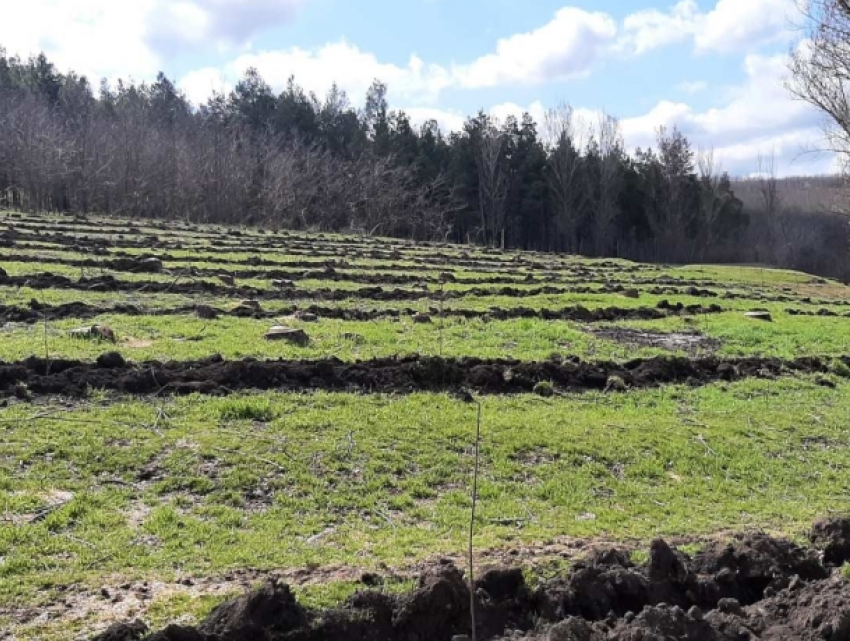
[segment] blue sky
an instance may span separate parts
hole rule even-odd
[[[374,77],[387,82],[392,106],[407,110],[416,122],[435,117],[446,131],[460,127],[464,116],[483,109],[500,118],[528,111],[541,122],[547,109],[567,101],[587,128],[595,122],[601,109],[619,118],[625,142],[629,148],[651,146],[658,126],[680,126],[698,148],[711,149],[724,168],[739,176],[755,172],[758,156],[774,153],[780,174],[818,174],[834,169],[833,157],[808,152],[821,144],[820,115],[790,98],[783,86],[787,55],[798,35],[795,0],[526,0],[165,0],[30,0],[26,3],[1,0],[16,19],[0,23],[0,45],[25,56],[43,49],[63,70],[72,68],[93,77],[151,79],[161,69],[174,79],[193,101],[202,102],[212,90],[227,91],[248,66],[254,66],[279,91],[289,76],[321,96],[335,80],[358,106]]]

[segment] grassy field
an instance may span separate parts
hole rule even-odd
[[[589,363],[671,355],[688,358],[819,356],[832,363],[830,372],[605,391],[566,391],[542,382],[548,394],[488,395],[471,390],[482,411],[481,481],[474,541],[480,565],[509,560],[540,576],[598,542],[643,543],[659,535],[698,545],[707,540],[757,528],[798,538],[815,517],[850,510],[850,370],[836,358],[850,354],[850,287],[795,272],[728,266],[660,266],[443,245],[426,247],[393,240],[331,235],[273,234],[213,227],[197,230],[154,223],[0,214],[0,226],[20,230],[21,237],[3,253],[27,260],[0,261],[8,282],[0,282],[0,626],[0,639],[85,639],[111,622],[137,616],[154,626],[201,617],[225,597],[273,573],[284,577],[308,603],[332,603],[355,590],[366,570],[388,576],[387,590],[407,588],[421,563],[462,556],[466,545],[477,406],[449,393],[382,394],[317,390],[242,392],[222,396],[110,393],[25,394],[3,383],[4,369],[31,357],[93,361],[104,352],[117,351],[138,371],[149,361],[192,361],[220,353],[225,359],[362,360],[416,354],[450,357],[512,358],[522,362],[577,358]],[[213,290],[148,292],[145,282],[169,283],[186,267],[222,272],[266,268],[245,261],[324,265],[332,256],[335,276],[295,275],[299,298],[275,297],[270,278],[243,279],[233,288],[211,275],[193,279],[216,284]],[[418,284],[381,284],[396,275],[439,277],[445,271],[457,280],[499,278],[498,284],[429,283],[427,295],[407,301],[363,297],[362,287],[415,290]],[[613,313],[610,320],[581,321],[459,316],[460,311],[577,308]],[[190,308],[199,302],[230,311],[244,298],[241,284],[267,293],[260,302],[268,317],[199,319]],[[313,305],[378,313],[372,321],[321,317],[312,322],[274,314],[275,310]],[[35,307],[82,302],[93,310],[86,318],[34,316],[27,322],[13,321],[10,310],[29,310]],[[116,257],[163,256],[162,273],[139,274],[107,267]],[[543,284],[566,289],[577,284],[595,290],[518,296],[467,291],[473,287],[531,289]],[[263,340],[263,334],[275,322],[305,330],[312,340],[305,346]],[[80,278],[104,274],[140,287],[131,291],[91,291]],[[71,329],[106,324],[117,334],[117,343],[73,338]],[[46,273],[62,274],[72,281],[62,288],[31,287],[14,279]],[[723,308],[710,313],[658,313],[661,301]],[[338,300],[311,300],[310,291],[340,290]],[[753,309],[769,310],[771,323],[744,316]],[[118,303],[134,303],[138,314],[108,311]],[[626,317],[639,308],[653,311],[651,321]],[[421,312],[432,315],[431,323],[413,322]],[[528,274],[546,283],[526,284]],[[95,238],[99,253],[85,249]],[[371,273],[376,284],[358,282]]]

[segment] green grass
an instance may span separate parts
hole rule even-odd
[[[725,282],[734,282],[755,285],[789,285],[810,283],[814,278],[807,274],[791,270],[747,266],[725,265],[689,265],[671,271],[670,274],[676,274],[683,278],[715,279]]]
[[[1,264],[9,276],[27,276],[46,272],[76,280],[81,277],[92,278],[103,275],[110,275],[121,281],[139,283],[140,287],[146,283],[208,283],[222,285],[216,276],[199,276],[179,275],[184,268],[172,269],[173,273],[143,274],[96,268],[85,268],[48,262],[35,263],[7,261]],[[373,285],[347,280],[325,280],[319,278],[298,280],[296,286],[300,292],[322,289],[330,289],[353,292]],[[445,291],[465,292],[474,289],[499,289],[508,286],[521,290],[540,288],[540,283],[526,283],[518,281],[514,283],[481,284],[447,283],[444,287]],[[236,280],[236,286],[265,290],[274,290],[271,278],[240,278]],[[409,291],[416,287],[414,283],[387,284],[384,289],[395,289]],[[431,291],[436,291],[438,286],[430,283]],[[229,270],[221,267],[220,272],[225,275]]]
[[[268,423],[275,419],[277,415],[271,403],[268,398],[235,397],[224,402],[219,415],[221,420],[225,421],[248,420],[256,422]]]
[[[193,252],[183,250],[162,252],[168,256],[190,258],[192,261],[178,260],[163,260],[165,270],[176,273],[192,268],[211,270],[222,273],[235,272],[248,270],[289,271],[295,273],[312,270],[321,270],[325,265],[327,258],[320,260],[302,256],[274,256],[274,260],[284,263],[279,265],[260,265],[256,266],[235,261],[244,261],[255,255],[242,254],[216,253],[214,257],[218,260],[224,259],[233,261],[229,263],[213,262]],[[391,261],[393,267],[407,266],[410,270],[386,269],[387,261],[363,259],[346,259],[346,267],[336,266],[335,268],[339,274],[366,274],[372,276],[387,276],[391,277],[399,275],[418,277],[423,275],[419,264],[409,260]],[[85,252],[68,250],[57,250],[40,248],[15,248],[15,256],[32,256],[40,258],[39,269],[53,271],[62,266],[64,261],[92,259],[91,255]],[[480,271],[469,268],[462,268],[452,265],[447,265],[439,271],[434,265],[424,275],[430,278],[437,278],[442,271],[449,272],[460,278],[473,279],[491,278],[498,276],[508,283],[512,280],[520,284],[528,271],[524,269],[507,272]],[[97,267],[85,267],[87,273],[97,273],[101,270]],[[306,262],[316,262],[314,267],[298,266]],[[108,255],[98,258],[105,262],[115,258]],[[141,255],[158,253],[147,250],[137,253]],[[129,272],[110,272],[116,275]],[[294,263],[288,266],[285,261]]]
[[[26,287],[12,289],[0,287],[0,304],[27,307],[32,299],[44,304],[56,305],[82,301],[93,305],[110,306],[117,302],[130,303],[149,309],[157,309],[204,303],[228,310],[236,306],[239,299],[199,294],[190,294],[135,292],[122,292],[119,299],[115,293],[57,289],[38,290]],[[640,299],[630,299],[618,294],[569,294],[541,295],[518,298],[503,296],[473,296],[448,299],[443,302],[444,309],[466,309],[486,311],[493,307],[505,309],[520,307],[531,309],[557,309],[578,305],[590,308],[609,307],[633,308],[646,306],[653,307],[663,300],[685,304],[707,305],[714,301],[692,297],[664,295],[642,295]],[[425,298],[417,300],[385,301],[351,298],[338,301],[311,300],[307,298],[291,302],[284,300],[266,300],[261,302],[264,309],[274,310],[294,305],[306,307],[314,303],[323,307],[336,307],[366,310],[383,309],[410,309],[418,311],[439,310],[439,300]],[[750,309],[753,305],[752,301],[719,301],[724,307]],[[850,311],[850,308],[835,308],[839,311]],[[808,307],[793,303],[792,307]]]
[[[573,322],[518,319],[502,321],[467,320],[455,317],[445,319],[442,340],[438,320],[430,324],[416,324],[408,317],[397,320],[356,321],[322,320],[313,324],[283,317],[280,322],[292,327],[303,328],[311,338],[310,346],[302,347],[282,341],[266,341],[262,336],[276,321],[223,317],[210,322],[190,316],[144,316],[104,315],[87,321],[65,320],[48,323],[46,348],[44,324],[6,326],[0,329],[0,360],[21,360],[32,355],[92,360],[105,351],[117,350],[131,360],[190,360],[204,358],[217,353],[228,359],[251,357],[266,359],[322,358],[332,356],[349,361],[410,354],[441,355],[448,357],[514,358],[524,360],[544,360],[553,354],[577,355],[590,359],[622,359],[668,353],[656,348],[635,348],[597,337]],[[95,324],[107,325],[115,331],[119,339],[117,345],[71,337],[69,330]]]
[[[130,292],[122,292],[120,296],[113,292],[95,292],[65,289],[34,289],[30,287],[10,288],[0,288],[0,305],[27,307],[32,299],[44,305],[58,305],[76,302],[82,302],[96,306],[111,306],[117,303],[134,304],[148,309],[168,308],[205,303],[227,308],[234,307],[238,300],[217,297],[168,293]]]
[[[421,394],[403,397],[326,394],[295,395],[271,393],[221,399],[194,397],[152,402],[91,402],[81,407],[14,405],[1,415],[0,500],[6,520],[0,526],[0,603],[35,605],[52,601],[62,585],[147,580],[173,581],[175,576],[215,576],[237,568],[267,569],[331,564],[372,570],[382,562],[399,568],[427,555],[462,552],[469,505],[470,445],[474,427],[475,408],[445,396]],[[691,389],[680,388],[552,399],[531,396],[483,398],[482,476],[476,538],[477,549],[539,543],[563,537],[608,537],[644,540],[655,536],[709,533],[758,527],[792,534],[801,532],[815,515],[848,508],[848,492],[850,383],[831,391],[804,380],[784,379]],[[71,499],[37,523],[20,523],[59,493]],[[156,470],[143,482],[138,475],[145,468]]]
[[[390,395],[249,393],[218,397],[121,397],[94,390],[83,402],[47,397],[0,407],[0,627],[24,641],[86,638],[124,610],[154,626],[199,619],[217,603],[271,570],[294,578],[299,597],[311,605],[332,605],[358,589],[360,572],[392,567],[401,576],[385,589],[408,590],[418,562],[434,556],[463,556],[470,503],[469,488],[476,406],[439,394]],[[623,542],[638,550],[656,536],[707,537],[754,528],[799,538],[816,516],[850,510],[850,370],[835,358],[827,388],[811,377],[563,396],[541,383],[536,394],[483,397],[482,475],[474,546],[480,551],[598,538]],[[737,266],[653,266],[615,260],[516,252],[494,253],[461,246],[428,247],[399,241],[330,234],[263,235],[241,227],[241,238],[221,226],[158,229],[149,221],[132,222],[145,233],[184,243],[182,250],[152,250],[192,260],[165,265],[172,270],[195,266],[223,271],[253,268],[209,263],[211,257],[323,263],[350,250],[398,250],[399,257],[386,260],[345,255],[350,272],[419,274],[424,263],[466,278],[525,276],[532,261],[568,280],[589,269],[577,282],[593,286],[612,280],[675,278],[741,296],[733,299],[649,294],[652,284],[640,285],[637,300],[618,294],[486,295],[445,300],[444,309],[654,307],[661,301],[724,306],[724,314],[610,324],[653,332],[697,331],[716,341],[720,355],[833,356],[850,354],[850,318],[790,317],[785,308],[848,310],[849,287],[796,272]],[[310,289],[356,290],[366,284],[316,279],[297,283],[308,292],[297,304],[367,310],[388,309],[432,313],[435,324],[418,326],[409,318],[354,322],[320,319],[317,324],[280,319],[312,336],[309,348],[262,340],[272,321],[224,317],[103,315],[97,319],[0,326],[0,360],[15,360],[35,354],[89,360],[116,346],[69,337],[68,329],[99,323],[110,325],[121,339],[116,348],[130,360],[198,359],[220,352],[224,357],[361,359],[415,353],[542,360],[556,354],[619,360],[668,352],[601,339],[581,324],[524,319],[487,322],[448,317],[441,333],[433,299],[385,302],[353,298],[335,302],[309,299]],[[129,302],[151,310],[203,303],[229,310],[238,301],[220,296],[0,288],[0,304],[26,306],[32,298],[51,305],[80,301],[103,306]],[[12,275],[51,271],[76,279],[81,271],[62,262],[91,256],[42,239],[12,249],[44,259],[39,263],[0,263]],[[150,600],[113,606],[99,592],[141,582],[151,585]],[[559,574],[571,560],[542,554],[535,572]],[[117,230],[96,227],[116,220],[90,216],[90,235],[115,238]],[[773,324],[747,319],[742,313],[757,307],[771,311]],[[124,280],[171,282],[174,276],[114,274]],[[31,217],[45,229],[72,222],[63,216]],[[278,245],[252,254],[243,248],[271,239]],[[258,277],[238,283],[267,289],[270,280]],[[228,247],[212,246],[212,234],[228,234]],[[268,311],[290,306],[289,300],[265,301]],[[151,254],[150,248],[120,249],[128,255]],[[474,267],[451,262],[462,257],[480,261]],[[466,291],[470,285],[451,283],[445,291]],[[297,570],[315,571],[307,580],[297,581]],[[0,226],[16,222],[0,212]],[[791,302],[766,302],[781,295]],[[381,269],[391,263],[405,272]]]
[[[779,310],[780,305],[771,305],[772,323],[747,318],[739,311],[688,318],[671,318],[650,322],[645,321],[621,323],[617,325],[655,331],[698,331],[708,337],[720,341],[718,353],[730,356],[745,356],[749,355],[772,356],[790,359],[805,355],[850,355],[850,318],[791,316]]]
[[[450,357],[513,358],[524,360],[544,360],[554,354],[578,356],[590,360],[624,360],[678,352],[652,347],[627,344],[595,336],[592,330],[605,328],[606,323],[586,327],[576,322],[533,319],[490,320],[446,317],[441,331],[438,317],[430,324],[416,324],[408,317],[370,321],[348,321],[325,319],[310,324],[282,316],[277,322],[304,329],[312,339],[307,347],[263,339],[265,332],[277,321],[248,319],[224,316],[212,322],[188,315],[162,316],[103,315],[86,321],[66,320],[49,322],[45,331],[44,323],[0,327],[0,360],[20,360],[32,355],[92,360],[105,351],[115,349],[130,360],[195,360],[218,353],[227,358],[293,359],[335,357],[348,361],[399,355],[424,354]],[[769,305],[775,322],[767,323],[745,317],[742,310],[690,317],[675,317],[650,321],[626,321],[612,324],[652,332],[696,332],[720,342],[716,348],[703,348],[702,353],[712,351],[729,356],[759,355],[791,359],[802,355],[837,356],[850,354],[850,318],[791,316],[782,311],[783,304]],[[71,337],[69,330],[95,324],[107,325],[117,333],[118,345]]]

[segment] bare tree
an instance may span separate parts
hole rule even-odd
[[[702,229],[701,255],[703,260],[708,252],[716,243],[719,235],[719,218],[722,213],[724,204],[719,188],[720,174],[720,169],[716,162],[713,149],[701,150],[696,153],[696,162],[700,183],[700,218]]]
[[[543,125],[543,132],[549,152],[547,180],[555,222],[559,231],[568,238],[569,245],[567,249],[573,251],[577,250],[576,236],[579,222],[585,211],[588,199],[588,192],[583,183],[581,171],[582,165],[581,151],[585,143],[585,124],[577,118],[572,107],[564,103],[546,112]]]
[[[624,154],[624,145],[619,120],[603,112],[599,117],[592,139],[598,154],[598,169],[592,180],[596,183],[590,190],[595,227],[596,252],[607,255],[613,252],[616,256],[616,235],[613,230],[617,216],[620,210],[618,202],[622,191],[622,161]]]
[[[804,37],[791,52],[789,67],[791,75],[787,85],[793,95],[817,108],[825,117],[826,149],[838,154],[846,172],[850,161],[850,61],[850,11],[846,0],[799,0],[798,4],[805,20]]]
[[[769,154],[765,155],[760,152],[757,156],[756,178],[758,189],[758,194],[761,205],[764,211],[767,215],[772,216],[779,211],[781,204],[775,166],[775,150],[772,149]]]
[[[481,132],[476,155],[476,164],[478,172],[478,202],[483,236],[485,244],[494,246],[505,229],[506,205],[509,178],[504,158],[505,137],[495,123],[490,123]]]
[[[766,219],[766,247],[758,247],[758,259],[778,263],[784,260],[792,260],[794,245],[788,218],[783,208],[775,166],[775,151],[771,150],[768,154],[759,153],[757,157],[755,179],[758,204]]]

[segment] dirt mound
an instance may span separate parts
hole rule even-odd
[[[765,641],[792,639],[803,641],[828,639],[834,641],[844,641],[850,638],[850,584],[842,577],[837,576],[829,580],[802,586],[797,583],[773,597],[759,603],[757,607],[748,608],[743,618],[748,627],[753,630]]]
[[[242,389],[270,390],[326,390],[380,392],[451,391],[466,389],[487,394],[532,392],[538,383],[546,381],[560,391],[611,390],[610,380],[620,381],[619,389],[639,388],[673,383],[702,384],[720,380],[729,381],[749,377],[769,378],[790,373],[822,373],[828,371],[829,358],[804,357],[789,361],[773,358],[747,357],[738,359],[667,357],[634,360],[623,363],[605,361],[589,362],[578,359],[538,362],[416,356],[401,358],[384,358],[348,363],[338,359],[261,361],[250,359],[226,361],[218,355],[199,361],[183,361],[130,363],[108,368],[91,362],[33,357],[14,363],[0,363],[0,394],[10,394],[22,383],[33,394],[59,394],[77,397],[85,396],[90,388],[137,394],[225,394]]]
[[[788,315],[793,316],[805,316],[828,317],[841,317],[850,318],[850,312],[848,312],[841,314],[833,310],[826,308],[821,308],[816,311],[796,309],[794,308],[789,308],[785,310]],[[838,305],[842,303],[834,303]]]
[[[474,595],[478,639],[487,640],[500,638],[560,641],[705,641],[850,639],[850,583],[828,572],[815,554],[786,541],[759,535],[741,538],[727,546],[712,546],[693,558],[659,540],[652,543],[648,562],[636,567],[625,552],[605,549],[576,564],[567,575],[530,588],[519,568],[490,569],[476,581]],[[380,591],[361,591],[333,610],[313,610],[299,605],[287,586],[271,580],[257,590],[218,606],[196,628],[171,626],[145,641],[246,641],[256,639],[297,641],[320,640],[446,641],[470,633],[470,593],[461,571],[449,563],[431,569],[421,576],[416,590],[397,596]],[[146,630],[137,623],[114,627],[96,640],[137,640]]]
[[[259,279],[289,281],[318,280],[376,285],[402,285],[427,284],[434,287],[447,282],[469,285],[504,285],[553,283],[569,284],[603,281],[614,290],[630,298],[639,298],[640,291],[628,285],[676,284],[694,286],[695,281],[671,281],[667,279],[620,279],[603,270],[589,269],[580,266],[553,271],[543,264],[527,265],[536,272],[528,272],[521,280],[515,272],[486,265],[479,267],[483,271],[496,273],[491,276],[459,276],[445,270],[445,264],[430,264],[420,259],[417,266],[390,264],[385,265],[353,266],[344,261],[329,260],[323,263],[312,261],[274,261],[256,258],[237,261],[203,257],[204,262],[229,265],[226,274],[236,279]],[[61,263],[65,266],[132,273],[159,273],[165,271],[165,262],[169,263],[168,272],[175,276],[216,278],[223,270],[192,265],[182,266],[188,257],[173,257],[167,254],[151,255],[121,255],[115,254],[115,258],[63,258]],[[21,254],[6,257],[10,262],[40,263],[44,260],[37,255]],[[717,287],[722,285],[707,280],[704,284]],[[193,262],[202,259],[195,256]],[[459,267],[464,266],[451,261]]]
[[[35,289],[63,289],[105,292],[132,292],[192,294],[284,300],[309,299],[335,301],[359,298],[378,301],[399,301],[428,299],[441,300],[460,299],[466,297],[485,297],[500,296],[520,298],[548,295],[620,293],[623,289],[622,285],[583,286],[561,287],[549,285],[530,288],[519,288],[514,286],[488,287],[477,286],[462,290],[441,291],[435,287],[410,289],[386,288],[377,285],[353,289],[318,288],[314,289],[289,288],[283,289],[260,289],[249,287],[224,285],[204,280],[182,281],[178,278],[171,282],[159,281],[128,281],[118,279],[111,275],[103,275],[75,280],[48,272],[14,276],[0,276],[0,284],[15,287],[29,287]],[[663,293],[676,295],[679,291],[668,287]]]
[[[303,627],[307,622],[306,612],[298,603],[287,585],[269,581],[257,590],[237,599],[226,602],[215,608],[199,627],[199,632],[209,637],[239,641],[251,641],[274,635],[283,635]]]
[[[107,630],[98,636],[94,637],[93,641],[139,641],[148,635],[149,629],[143,622],[137,620],[125,623],[121,622],[111,625]]]
[[[835,566],[840,566],[850,560],[850,517],[836,517],[819,521],[814,524],[809,539],[815,547],[822,550],[824,563]]]
[[[274,262],[267,262],[271,267],[247,269],[229,269],[224,273],[236,279],[259,279],[293,281],[306,280],[321,280],[339,282],[353,282],[365,284],[398,285],[426,283],[437,285],[442,282],[449,282],[472,285],[489,285],[543,282],[535,277],[521,281],[511,273],[486,277],[457,277],[450,273],[444,278],[438,273],[420,273],[419,269],[401,265],[393,265],[394,269],[385,269],[383,265],[373,265],[369,270],[357,266],[355,271],[337,271],[332,263],[323,264],[313,261],[283,263],[284,269]],[[165,256],[150,256],[119,256],[113,259],[63,258],[61,263],[66,266],[132,273],[159,273],[164,271],[164,262],[175,260]],[[181,273],[188,277],[218,277],[223,270],[193,266],[182,267],[177,259],[174,266],[169,265],[169,272],[176,276]],[[35,254],[9,255],[6,260],[17,262],[42,263],[43,259]],[[204,260],[204,262],[233,265],[231,261]],[[569,281],[564,273],[549,280]],[[415,273],[393,273],[402,270]]]
[[[425,298],[437,298],[454,299],[466,296],[529,296],[575,292],[582,293],[597,292],[596,288],[583,287],[575,289],[546,286],[533,289],[518,289],[510,286],[491,288],[475,287],[462,291],[454,290],[442,293],[425,289],[389,289],[379,286],[364,287],[356,290],[323,288],[315,289],[302,289],[294,288],[272,290],[221,284],[201,280],[185,281],[150,281],[146,282],[121,280],[111,275],[104,275],[76,280],[47,272],[15,276],[0,276],[0,284],[15,287],[28,287],[34,289],[65,289],[104,292],[132,292],[192,294],[287,300],[291,299],[342,300],[358,298],[380,301],[418,300]]]
[[[774,641],[845,641],[850,638],[850,583],[839,577],[806,585],[799,583],[784,591],[751,607],[743,608],[735,600],[729,599],[718,604],[718,608],[706,614],[696,607],[686,610],[682,607],[663,604],[646,608],[637,615],[618,620],[611,624],[592,624],[580,619],[573,619],[557,625],[544,635],[533,637],[539,639],[578,641],[732,641],[751,640]]]
[[[825,579],[828,575],[815,552],[803,549],[792,543],[760,534],[751,536],[724,546],[718,545],[710,546],[695,556],[694,565],[697,571],[704,574],[712,574],[718,578],[717,591],[711,598],[718,600],[732,598],[745,605],[757,602],[766,592],[770,594],[787,587],[790,577],[798,576],[805,580]]]
[[[206,305],[182,306],[167,308],[147,309],[131,304],[117,304],[113,306],[98,306],[80,302],[67,303],[53,306],[32,300],[28,308],[0,305],[0,323],[33,323],[43,320],[60,320],[70,318],[87,319],[106,314],[143,315],[161,316],[203,314],[211,318],[219,315],[247,316],[259,319],[292,316],[299,312],[314,314],[320,318],[359,321],[370,321],[382,318],[394,318],[411,317],[420,312],[413,309],[365,309],[311,305],[301,308],[295,305],[273,311],[247,310],[241,307],[234,310],[224,310],[212,308]],[[705,307],[694,305],[685,306],[680,303],[673,305],[663,300],[656,308],[621,308],[615,307],[588,309],[582,306],[572,306],[559,309],[538,309],[522,307],[500,308],[494,307],[487,311],[453,308],[443,311],[443,317],[458,317],[467,319],[500,320],[519,318],[539,318],[543,320],[563,320],[590,323],[623,320],[657,320],[673,315],[691,315],[721,313],[724,309],[716,305]],[[437,308],[428,311],[435,316],[439,316],[440,312]]]

